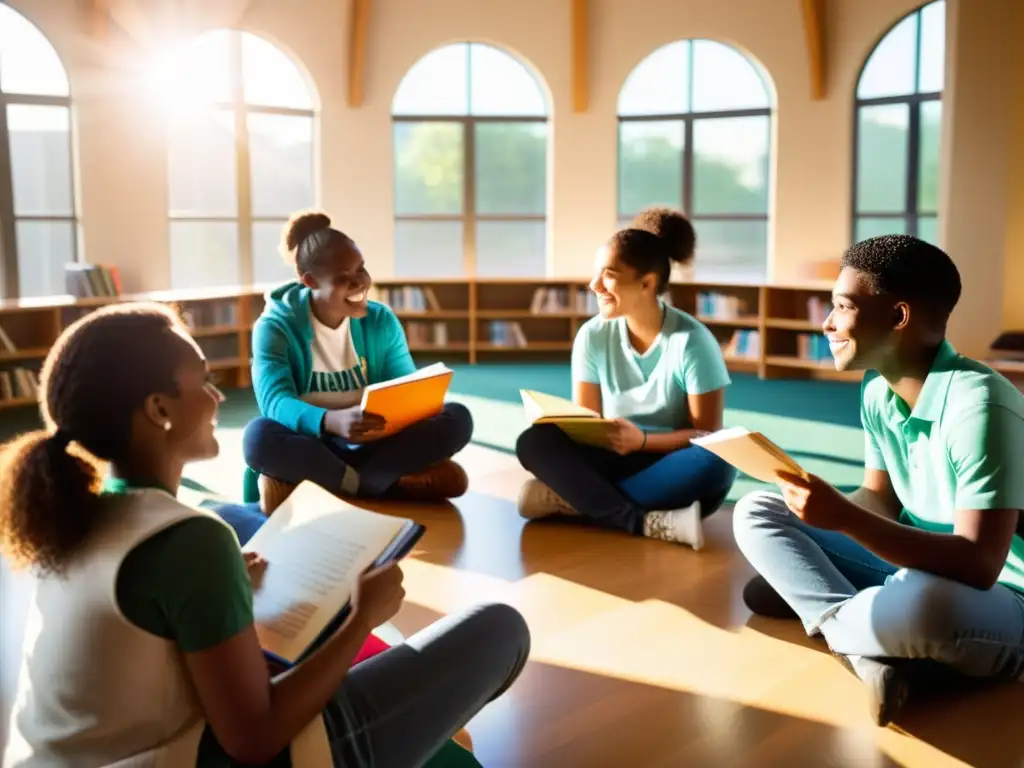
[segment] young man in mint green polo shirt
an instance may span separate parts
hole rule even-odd
[[[945,338],[946,323],[961,294],[960,276],[951,259],[941,250],[911,236],[891,235],[859,242],[845,254],[833,294],[833,309],[823,326],[838,370],[875,368],[880,375],[864,385],[861,417],[866,441],[864,482],[847,497],[819,478],[780,477],[781,494],[758,492],[741,499],[734,514],[734,530],[740,549],[760,574],[747,587],[743,597],[753,612],[775,617],[798,616],[809,635],[823,635],[833,653],[867,685],[873,716],[881,726],[893,720],[910,695],[943,670],[974,678],[1018,680],[1024,671],[1024,434],[1024,397],[1011,383],[981,363],[960,356]]]

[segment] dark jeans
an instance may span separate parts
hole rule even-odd
[[[326,435],[319,438],[295,432],[270,419],[259,417],[248,424],[243,435],[243,450],[246,464],[260,474],[285,482],[296,484],[308,479],[329,490],[341,490],[349,467],[358,474],[358,495],[372,497],[384,495],[400,477],[422,471],[454,455],[469,443],[473,428],[472,416],[466,407],[457,403],[447,403],[440,414],[417,423],[391,436],[360,445],[349,444],[340,437]]]
[[[643,532],[643,518],[647,511],[680,508],[699,501],[703,517],[709,515],[721,506],[737,474],[733,467],[699,446],[689,446],[669,454],[638,452],[622,456],[609,450],[577,443],[554,424],[533,425],[521,434],[516,444],[516,453],[522,465],[553,490],[582,515],[607,525],[636,534]]]

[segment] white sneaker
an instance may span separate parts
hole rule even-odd
[[[520,491],[518,499],[518,512],[524,518],[532,520],[557,514],[568,515],[574,515],[578,514],[567,502],[544,483],[536,479],[531,479],[524,483]]]
[[[644,518],[644,536],[676,543],[688,544],[696,551],[703,547],[704,541],[700,503],[696,502],[688,507],[675,510],[648,512]]]

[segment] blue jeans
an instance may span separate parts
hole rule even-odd
[[[210,505],[210,510],[216,514],[234,529],[242,546],[246,544],[267,519],[266,515],[262,511],[258,502],[248,504],[224,504]]]
[[[683,508],[699,500],[703,516],[713,513],[724,501],[736,476],[735,468],[699,446],[690,446],[668,454],[637,452],[623,456],[609,450],[577,443],[554,424],[542,424],[529,427],[517,439],[516,454],[523,467],[552,489],[582,515],[610,526],[636,534],[642,533],[644,515],[649,511]]]
[[[458,403],[447,403],[440,414],[417,423],[391,436],[360,445],[353,445],[336,436],[315,437],[296,432],[271,419],[259,417],[248,424],[243,435],[243,452],[247,465],[258,473],[288,483],[296,484],[308,479],[324,488],[342,490],[353,495],[376,497],[383,496],[400,477],[422,471],[454,455],[469,443],[473,428],[472,416],[466,407]]]
[[[1024,595],[1000,584],[984,591],[922,571],[895,567],[841,533],[813,528],[789,512],[780,494],[756,491],[740,500],[734,512],[734,531],[737,544],[749,562],[795,611],[809,635],[821,634],[835,653],[876,658],[932,659],[971,677],[1015,680],[1024,675]]]

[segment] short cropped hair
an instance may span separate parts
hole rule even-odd
[[[941,249],[914,236],[893,234],[870,238],[857,243],[848,249],[842,259],[842,267],[855,269],[868,277],[873,290],[921,307],[937,321],[945,324],[959,300],[962,289],[961,276],[951,258]]]

